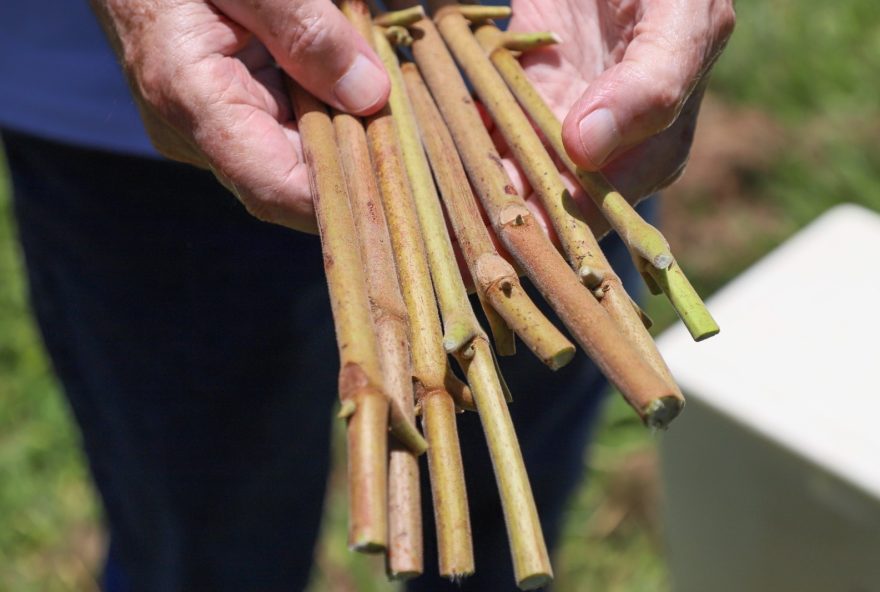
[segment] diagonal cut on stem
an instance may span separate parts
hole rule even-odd
[[[664,427],[682,410],[684,399],[624,287],[602,251],[583,214],[566,188],[554,162],[500,74],[481,48],[489,48],[496,60],[503,55],[516,63],[516,58],[500,45],[504,36],[493,24],[479,26],[475,39],[466,21],[448,16],[443,19],[442,32],[506,141],[540,199],[555,229],[570,264],[618,326],[622,333],[658,375],[666,381],[667,393],[658,401],[641,402],[639,408],[647,424],[653,427]],[[523,76],[516,81],[520,84],[528,84]]]
[[[559,158],[574,176],[633,254],[640,271],[649,275],[657,286],[665,292],[684,323],[697,341],[713,336],[719,332],[718,326],[676,262],[663,235],[640,216],[632,206],[611,184],[603,174],[580,169],[567,154],[562,142],[562,124],[528,79],[520,63],[505,44],[504,34],[490,24],[480,27],[475,34],[495,67],[522,107],[544,135]]]
[[[412,25],[414,40],[412,50],[422,74],[450,130],[471,182],[498,236],[554,309],[577,342],[581,344],[609,380],[615,384],[644,420],[649,420],[657,408],[680,407],[667,384],[647,363],[633,345],[624,339],[617,326],[568,266],[540,228],[511,183],[454,62],[434,24],[426,19]],[[456,10],[444,11],[441,24],[458,18],[474,42],[467,23]]]
[[[422,140],[429,157],[451,223],[479,294],[516,334],[527,344],[534,354],[552,369],[557,369],[570,361],[574,354],[574,347],[544,316],[525,293],[513,266],[498,254],[484,224],[453,141],[415,65],[410,63],[402,65],[403,76],[421,131]]]

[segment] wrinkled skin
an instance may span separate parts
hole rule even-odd
[[[723,0],[514,0],[510,29],[525,31],[553,31],[563,39],[560,45],[526,54],[521,60],[529,76],[560,119],[564,121],[563,140],[571,158],[586,170],[602,170],[630,200],[636,201],[670,184],[680,175],[687,160],[708,72],[733,30],[735,17],[731,0]],[[581,133],[579,124],[585,116],[599,110],[609,111],[613,120],[613,133]],[[591,207],[588,199],[576,194],[582,207]]]
[[[360,115],[372,114],[386,102],[390,84],[378,58],[328,0],[91,0],[124,66],[152,141],[167,157],[211,169],[257,218],[308,232],[316,228],[299,138],[277,64],[312,93],[334,107]],[[564,140],[571,157],[584,167],[604,170],[633,201],[673,181],[686,162],[705,75],[733,28],[732,0],[512,0],[515,16],[510,27],[522,30],[552,30],[562,37],[564,44],[525,56],[522,63],[561,119],[565,117]],[[602,124],[580,133],[579,121],[587,114],[603,110]]]

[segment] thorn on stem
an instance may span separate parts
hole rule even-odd
[[[391,45],[396,46],[403,46],[407,47],[413,44],[413,38],[409,31],[404,26],[392,26],[385,29],[385,35]]]
[[[583,284],[590,289],[595,289],[601,285],[605,278],[605,274],[602,270],[586,265],[582,265],[578,271],[578,274]]]
[[[355,413],[357,406],[355,402],[351,400],[347,400],[342,402],[340,409],[337,414],[338,419],[347,419]]]

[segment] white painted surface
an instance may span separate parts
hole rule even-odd
[[[660,437],[669,559],[675,592],[880,592],[880,307],[880,215],[856,206],[841,206],[831,210],[722,289],[707,304],[721,327],[720,335],[696,344],[680,323],[663,334],[657,343],[689,401],[682,416]]]
[[[720,335],[695,344],[681,323],[664,333],[657,343],[682,388],[693,396],[855,484],[880,500],[880,215],[858,206],[837,206],[737,278],[707,302],[721,329]]]

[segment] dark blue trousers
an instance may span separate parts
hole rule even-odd
[[[48,351],[82,433],[91,471],[102,499],[111,540],[104,589],[114,592],[291,592],[306,587],[328,473],[330,429],[338,363],[317,238],[256,221],[206,172],[164,161],[124,156],[59,144],[8,131],[3,136],[14,188],[15,210],[29,278],[32,305]],[[515,398],[511,409],[550,546],[558,539],[564,504],[583,473],[583,454],[605,382],[581,352],[570,366],[552,374],[525,351],[502,363]],[[426,575],[410,583],[410,590],[514,590],[509,551],[490,463],[476,414],[461,416],[460,429],[475,540],[477,575],[458,587],[437,578],[429,489],[425,490]],[[615,243],[612,258],[623,261],[626,253]]]

